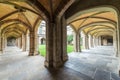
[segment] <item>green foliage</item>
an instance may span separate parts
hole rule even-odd
[[[73,40],[73,35],[67,35],[67,40],[69,45]]]

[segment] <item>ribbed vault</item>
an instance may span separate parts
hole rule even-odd
[[[113,34],[113,32],[114,34],[117,28],[117,17],[115,11],[111,9],[112,10],[105,10],[105,9],[104,7],[102,11],[102,9],[101,6],[99,10],[99,8],[95,9],[95,11],[91,9],[87,11],[88,10],[84,11],[83,12],[84,12],[83,15],[81,10],[81,14],[80,12],[79,15],[76,13],[78,15],[74,16],[73,14],[74,18],[73,17],[68,19],[67,22],[69,25],[73,25],[72,26],[74,30],[74,31],[78,32],[80,31],[84,31],[85,34],[89,34],[93,36],[96,35],[100,34],[98,35],[100,35],[104,33],[106,34],[104,35],[111,33]]]

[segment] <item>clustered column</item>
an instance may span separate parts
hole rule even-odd
[[[67,54],[67,44],[66,39],[67,41],[66,28],[66,21],[64,17],[64,16],[61,18],[56,19],[56,20],[55,22],[51,20],[48,20],[46,30],[46,38],[47,36],[46,41],[46,47],[47,51],[46,49],[47,53],[46,55],[45,66],[48,67],[54,67],[56,68],[63,65],[64,61],[66,61],[68,59]]]
[[[81,52],[81,48],[80,41],[81,34],[80,33],[76,33],[75,31],[74,36],[74,48],[75,52]]]
[[[30,45],[29,56],[33,56],[34,54],[34,40],[35,34],[34,36],[34,31],[30,31]]]
[[[0,36],[0,53],[2,53],[2,36]]]
[[[25,51],[26,51],[26,35],[24,33],[22,36],[22,50]]]

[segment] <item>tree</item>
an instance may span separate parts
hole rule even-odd
[[[73,40],[73,35],[67,35],[67,40],[68,44],[72,44],[71,43]]]

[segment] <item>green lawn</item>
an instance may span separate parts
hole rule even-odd
[[[45,56],[46,54],[46,46],[44,45],[39,45],[39,52],[41,56]],[[67,48],[67,53],[73,52],[74,48],[73,50],[73,45],[68,45]]]
[[[74,50],[73,45],[67,45],[67,53],[73,52]]]
[[[44,45],[39,45],[39,52],[41,56],[45,56],[46,54],[46,46]]]

